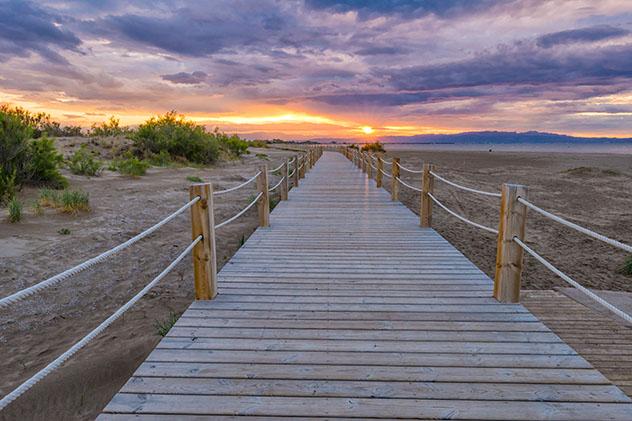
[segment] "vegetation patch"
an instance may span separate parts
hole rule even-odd
[[[631,255],[626,258],[626,259],[622,265],[618,268],[617,272],[624,275],[628,276],[632,276],[632,255]]]
[[[263,160],[269,160],[269,156],[267,154],[263,153],[256,153],[256,157]]]
[[[93,124],[89,133],[90,136],[108,137],[125,135],[129,133],[129,130],[121,127],[119,119],[113,116],[111,116],[108,120],[97,124],[98,123]]]
[[[581,166],[579,167],[572,168],[565,170],[563,170],[562,173],[574,176],[609,176],[620,176],[621,174],[620,172],[615,170],[609,169],[601,169],[594,167]]]
[[[102,166],[100,161],[96,160],[93,154],[87,150],[86,145],[82,145],[69,159],[68,166],[73,174],[91,176],[97,176],[100,174]]]
[[[365,144],[361,147],[361,151],[366,152],[378,153],[382,153],[386,152],[384,148],[383,144],[378,141],[374,142]]]
[[[187,176],[186,179],[191,182],[194,183],[202,183],[205,181],[201,178],[196,176]]]
[[[163,337],[167,335],[170,330],[175,324],[179,318],[178,314],[174,312],[170,312],[168,317],[164,320],[157,320],[154,325],[157,334]]]
[[[57,191],[49,189],[41,189],[39,193],[39,202],[40,206],[52,208],[65,213],[75,214],[83,211],[87,212],[91,210],[89,203],[89,194],[80,190],[69,190]]]
[[[8,204],[8,221],[11,223],[16,223],[22,220],[22,204],[18,201],[16,197],[13,197]]]
[[[276,206],[277,206],[280,201],[279,199],[275,198],[269,197],[269,208],[271,212]]]
[[[62,229],[58,230],[58,234],[63,235],[70,235],[71,233],[70,229],[66,228],[60,228]]]
[[[117,159],[112,161],[109,166],[108,169],[112,171],[117,171],[123,175],[137,177],[145,175],[147,170],[150,166],[148,162],[141,160],[134,156],[128,155],[125,159]]]

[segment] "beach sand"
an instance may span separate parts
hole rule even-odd
[[[199,176],[224,188],[238,184],[262,162],[254,152],[241,161],[226,163],[212,169],[151,169],[146,177],[132,179],[108,172],[97,178],[71,176],[72,185],[90,191],[93,213],[69,217],[48,211],[42,216],[27,215],[24,222],[17,224],[0,223],[0,294],[4,296],[64,270],[129,238],[172,212],[188,200],[188,176]],[[103,263],[13,307],[0,311],[0,339],[4,354],[0,367],[4,395],[67,349],[130,298],[166,266],[191,241],[188,211],[147,239]],[[547,209],[614,238],[631,243],[632,211],[632,157],[621,155],[473,152],[439,152],[399,151],[388,156],[399,156],[404,166],[419,169],[422,161],[433,162],[438,173],[464,185],[497,192],[502,182],[522,183],[529,187],[531,201]],[[57,371],[42,381],[1,415],[7,419],[92,419],[119,389],[160,339],[156,332],[155,323],[185,309],[193,298],[191,260],[187,258],[123,317]],[[580,235],[532,213],[528,217],[527,238],[536,250],[586,286],[594,288],[632,291],[632,279],[616,273],[626,256],[614,248]],[[433,226],[488,275],[493,276],[496,243],[494,236],[465,225],[435,206]],[[458,191],[437,181],[435,187],[438,198],[451,208],[476,221],[493,227],[497,226],[498,200]],[[220,267],[256,227],[257,219],[254,210],[218,232],[218,253]],[[547,289],[564,285],[533,259],[527,257],[523,289]],[[253,191],[245,190],[216,199],[216,221],[220,222],[244,207]],[[419,196],[401,188],[402,200],[416,212],[419,206]],[[270,155],[269,166],[275,165],[291,153],[266,149],[261,151]],[[35,189],[23,191],[23,196],[35,200]],[[420,175],[404,178],[411,183],[420,185]],[[70,229],[71,235],[59,235],[61,228]],[[389,233],[384,233],[384,247],[388,247]]]
[[[197,176],[212,182],[217,190],[235,186],[253,175],[259,165],[277,166],[295,152],[251,148],[252,153],[237,161],[226,162],[209,169],[179,168],[151,168],[143,178],[129,178],[106,170],[100,177],[88,178],[67,173],[73,187],[90,192],[91,213],[74,216],[59,214],[50,209],[40,216],[33,215],[30,207],[25,206],[26,215],[22,223],[8,224],[2,214],[0,225],[0,293],[3,297],[71,267],[128,239],[170,214],[189,200],[187,176]],[[191,241],[190,212],[186,211],[152,235],[102,263],[0,312],[0,346],[4,354],[0,362],[1,394],[5,395],[70,347],[127,301],[172,261]],[[127,313],[59,369],[35,386],[0,414],[1,419],[93,419],[130,376],[160,339],[155,324],[168,318],[171,312],[182,313],[193,299],[192,262],[187,256],[176,268]],[[256,228],[258,221],[255,208],[217,232],[218,263],[221,267]],[[218,223],[237,213],[250,201],[256,191],[253,182],[249,187],[215,198],[215,218]],[[20,199],[28,203],[34,203],[38,189],[27,188],[21,192]],[[266,153],[270,160],[259,159],[255,153]],[[63,227],[71,230],[69,236],[58,233]],[[276,183],[278,177],[270,175],[270,183]]]

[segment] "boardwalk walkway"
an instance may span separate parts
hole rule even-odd
[[[492,281],[432,229],[419,229],[417,217],[368,179],[340,154],[326,152],[298,189],[292,189],[289,200],[280,204],[271,215],[271,228],[258,229],[220,272],[220,295],[213,301],[195,301],[107,407],[99,419],[153,418],[166,420],[188,416],[208,416],[215,419],[237,415],[255,416],[259,419],[288,418],[543,419],[632,419],[632,401],[520,304],[500,304],[491,297]]]

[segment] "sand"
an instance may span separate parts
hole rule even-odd
[[[132,179],[108,172],[97,178],[70,176],[72,185],[90,191],[93,213],[77,216],[60,215],[50,211],[40,216],[28,215],[21,224],[0,223],[0,294],[4,296],[61,271],[129,238],[185,203],[188,197],[186,177],[192,175],[216,182],[221,189],[237,184],[262,161],[254,154],[261,151],[270,155],[269,165],[277,165],[288,152],[265,149],[237,161],[209,169],[151,169],[146,177]],[[110,260],[8,310],[0,310],[0,341],[5,356],[0,363],[1,393],[5,394],[56,357],[107,317],[165,267],[190,241],[189,217],[186,213],[152,236]],[[403,165],[416,168],[425,160],[436,164],[438,173],[468,186],[497,191],[502,181],[527,184],[534,203],[614,238],[632,243],[632,198],[629,193],[632,180],[632,157],[620,155],[477,152],[425,152],[397,151]],[[181,313],[193,299],[191,260],[186,258],[177,268],[127,314],[56,372],[40,383],[0,415],[6,419],[92,419],[119,389],[160,339],[156,332],[155,323],[168,317],[170,312]],[[588,287],[632,292],[632,279],[616,273],[616,269],[624,260],[625,254],[611,247],[577,234],[532,213],[528,221],[528,239],[540,253]],[[493,236],[467,226],[435,207],[434,227],[486,273],[493,276],[495,241]],[[461,192],[436,182],[436,195],[453,209],[479,222],[497,226],[498,200]],[[257,226],[255,210],[218,232],[219,264],[223,264]],[[564,284],[531,258],[527,258],[523,289],[547,289]],[[221,222],[245,205],[252,191],[242,191],[216,200],[216,221]],[[402,198],[414,211],[418,210],[419,197],[402,189]],[[36,197],[36,190],[28,189],[21,194],[28,200]],[[71,230],[71,235],[58,234],[63,227]],[[420,183],[417,177],[405,177],[411,183]]]
[[[151,168],[143,178],[129,178],[106,170],[100,177],[87,178],[66,173],[73,187],[89,191],[92,213],[75,216],[61,215],[50,209],[38,217],[27,207],[24,222],[9,225],[2,214],[0,225],[0,295],[4,296],[47,278],[119,244],[168,215],[188,201],[188,175],[214,182],[217,190],[237,185],[256,172],[256,167],[264,163],[275,167],[293,152],[270,149],[252,149],[252,153],[237,161],[227,162],[209,169],[179,168]],[[189,212],[185,212],[156,233],[101,264],[8,309],[0,310],[0,345],[4,355],[0,362],[1,394],[7,393],[66,350],[128,300],[175,258],[191,241]],[[171,312],[182,313],[193,299],[192,265],[190,258],[185,258],[174,271],[118,321],[57,371],[39,383],[0,415],[4,419],[92,419],[124,383],[160,339],[154,323],[168,318]],[[223,265],[257,226],[256,210],[252,209],[241,218],[217,232],[218,264]],[[254,184],[248,189],[244,189],[216,198],[216,222],[222,222],[245,206],[254,192]],[[37,190],[26,188],[19,195],[27,204],[35,201]],[[257,157],[255,153],[266,153],[270,160]],[[58,233],[63,228],[71,230],[69,236]],[[270,181],[276,183],[279,177],[271,176]]]
[[[609,154],[559,154],[531,152],[485,152],[397,151],[387,156],[399,156],[403,166],[419,170],[423,161],[435,163],[437,173],[457,183],[479,189],[498,192],[503,182],[528,185],[530,201],[547,210],[612,238],[632,244],[632,156]],[[619,291],[632,291],[632,278],[616,272],[626,258],[626,253],[606,244],[592,239],[547,219],[534,212],[529,212],[527,226],[527,241],[535,250],[586,287]],[[495,264],[496,243],[494,235],[464,224],[435,205],[433,213],[433,227],[454,245],[488,275],[493,276]],[[473,194],[456,189],[437,180],[435,184],[436,197],[450,208],[472,220],[494,228],[498,225],[499,199]],[[522,289],[547,289],[567,285],[531,257],[526,257]],[[419,209],[419,195],[402,186],[401,199],[417,214]],[[421,186],[421,176],[403,173],[405,182]]]

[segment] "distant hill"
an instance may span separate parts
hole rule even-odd
[[[435,134],[404,136],[390,136],[379,138],[383,143],[448,144],[514,144],[518,143],[539,144],[565,143],[584,144],[607,143],[632,143],[632,138],[584,137],[578,137],[566,135],[534,131],[522,132],[482,131],[478,132],[468,132],[453,134]]]

